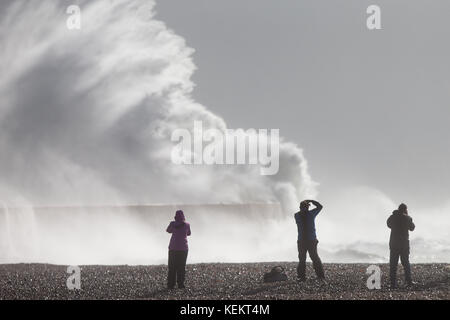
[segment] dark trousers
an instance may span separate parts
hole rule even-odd
[[[175,285],[175,281],[178,285],[178,287],[184,287],[185,275],[185,269],[188,251],[175,250],[169,250],[168,257],[168,275],[167,284],[168,288],[173,288]]]
[[[405,277],[405,281],[409,284],[411,283],[411,269],[409,259],[409,247],[405,246],[406,247],[390,247],[390,278],[391,286],[396,286],[396,277],[398,261],[400,256],[401,264],[403,265]]]
[[[299,263],[297,269],[297,275],[300,280],[305,280],[306,278],[305,274],[306,270],[306,257],[308,252],[313,263],[313,267],[318,278],[323,279],[325,278],[324,273],[323,266],[317,252],[317,248],[318,240],[307,240],[297,241],[298,253]]]

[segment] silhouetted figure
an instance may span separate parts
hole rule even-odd
[[[396,274],[399,256],[404,269],[405,280],[408,285],[412,285],[411,275],[411,271],[409,259],[410,248],[409,243],[409,231],[413,231],[415,228],[412,218],[408,214],[407,206],[402,203],[396,211],[395,209],[387,221],[387,225],[391,230],[389,246],[390,248],[390,277],[391,287],[395,288],[397,284],[396,281]]]
[[[172,290],[177,282],[179,288],[184,288],[185,274],[185,269],[188,252],[188,245],[187,236],[191,236],[190,224],[186,222],[184,214],[182,210],[176,211],[175,220],[170,223],[166,231],[172,234],[169,245],[168,262],[168,272],[167,287]]]
[[[315,218],[322,209],[323,207],[319,202],[312,200],[305,200],[300,203],[300,211],[294,215],[297,224],[298,232],[298,239],[297,243],[299,263],[297,269],[297,276],[299,281],[306,281],[305,271],[306,273],[306,256],[308,252],[313,264],[314,269],[317,276],[320,280],[324,280],[325,277],[322,263],[317,252],[317,247],[318,241],[316,236],[315,223]],[[309,209],[311,203],[316,207],[310,211]]]

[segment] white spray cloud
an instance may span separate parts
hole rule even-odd
[[[0,8],[0,72],[0,127],[0,176],[1,226],[0,262],[107,263],[155,263],[164,260],[167,240],[164,229],[169,216],[155,218],[145,225],[141,219],[122,212],[111,213],[106,209],[96,215],[83,210],[77,213],[63,209],[57,214],[43,210],[34,212],[33,206],[126,205],[148,203],[281,203],[282,210],[270,210],[272,219],[281,219],[284,213],[293,212],[302,198],[316,196],[316,185],[311,178],[301,149],[292,143],[281,140],[279,174],[261,177],[259,167],[246,165],[216,166],[182,166],[171,164],[171,133],[176,129],[185,128],[192,131],[194,121],[201,121],[206,128],[227,129],[226,122],[192,99],[191,94],[195,86],[191,78],[196,69],[192,57],[194,50],[188,47],[183,39],[154,18],[154,1],[145,0],[77,1],[82,10],[82,29],[74,31],[66,29],[66,7],[72,4],[62,1],[2,1]],[[191,241],[198,246],[193,256],[197,261],[264,260],[269,246],[274,253],[278,250],[275,245],[264,246],[279,236],[270,232],[271,221],[261,225],[263,229],[254,228],[253,220],[227,219],[224,213],[199,210],[193,229],[198,237]],[[207,216],[214,222],[215,215],[235,236],[235,241],[229,244],[229,232],[218,238],[215,245],[223,249],[221,258],[211,255],[205,259],[207,237],[214,237],[215,232],[208,229]],[[295,225],[289,230],[295,238]],[[251,240],[245,248],[241,242]]]
[[[0,64],[3,75],[1,82],[0,122],[2,127],[0,170],[4,190],[13,190],[33,204],[146,203],[282,202],[283,207],[290,210],[296,206],[301,197],[316,195],[315,186],[308,173],[306,161],[297,145],[283,142],[280,147],[280,174],[272,177],[261,177],[255,168],[248,166],[175,166],[170,162],[171,132],[178,128],[192,129],[194,120],[200,120],[207,126],[223,130],[227,128],[225,121],[194,101],[191,96],[194,86],[191,77],[196,68],[192,59],[193,49],[186,46],[185,40],[168,29],[164,23],[154,19],[154,1],[79,1],[82,12],[82,30],[72,32],[66,28],[65,2],[45,1],[12,1],[4,6],[1,16],[2,25],[0,37],[2,45]],[[10,197],[0,193],[2,200],[8,202]]]

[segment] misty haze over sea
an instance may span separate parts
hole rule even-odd
[[[1,224],[0,241],[0,263],[37,262],[59,264],[165,264],[168,238],[164,231],[168,223],[168,219],[179,206],[173,205],[156,205],[152,206],[69,207],[9,208],[0,209]],[[248,204],[246,205],[189,205],[181,206],[189,217],[193,232],[190,242],[190,258],[191,263],[212,262],[241,262],[296,261],[296,227],[291,218],[284,217],[278,204]],[[388,249],[387,242],[380,239],[351,242],[336,241],[326,233],[318,232],[321,245],[319,250],[325,262],[364,262],[383,263],[388,261]],[[426,241],[421,238],[414,238],[411,242],[411,261],[415,263],[440,262],[449,262],[449,244],[445,241]],[[361,239],[370,239],[365,237],[360,232]],[[382,233],[386,238],[387,232]]]

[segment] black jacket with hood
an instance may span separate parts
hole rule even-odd
[[[409,231],[413,231],[415,228],[412,218],[406,214],[401,213],[399,210],[394,210],[392,214],[387,221],[387,226],[391,229],[390,240],[389,244],[391,249],[394,248],[409,248]]]

